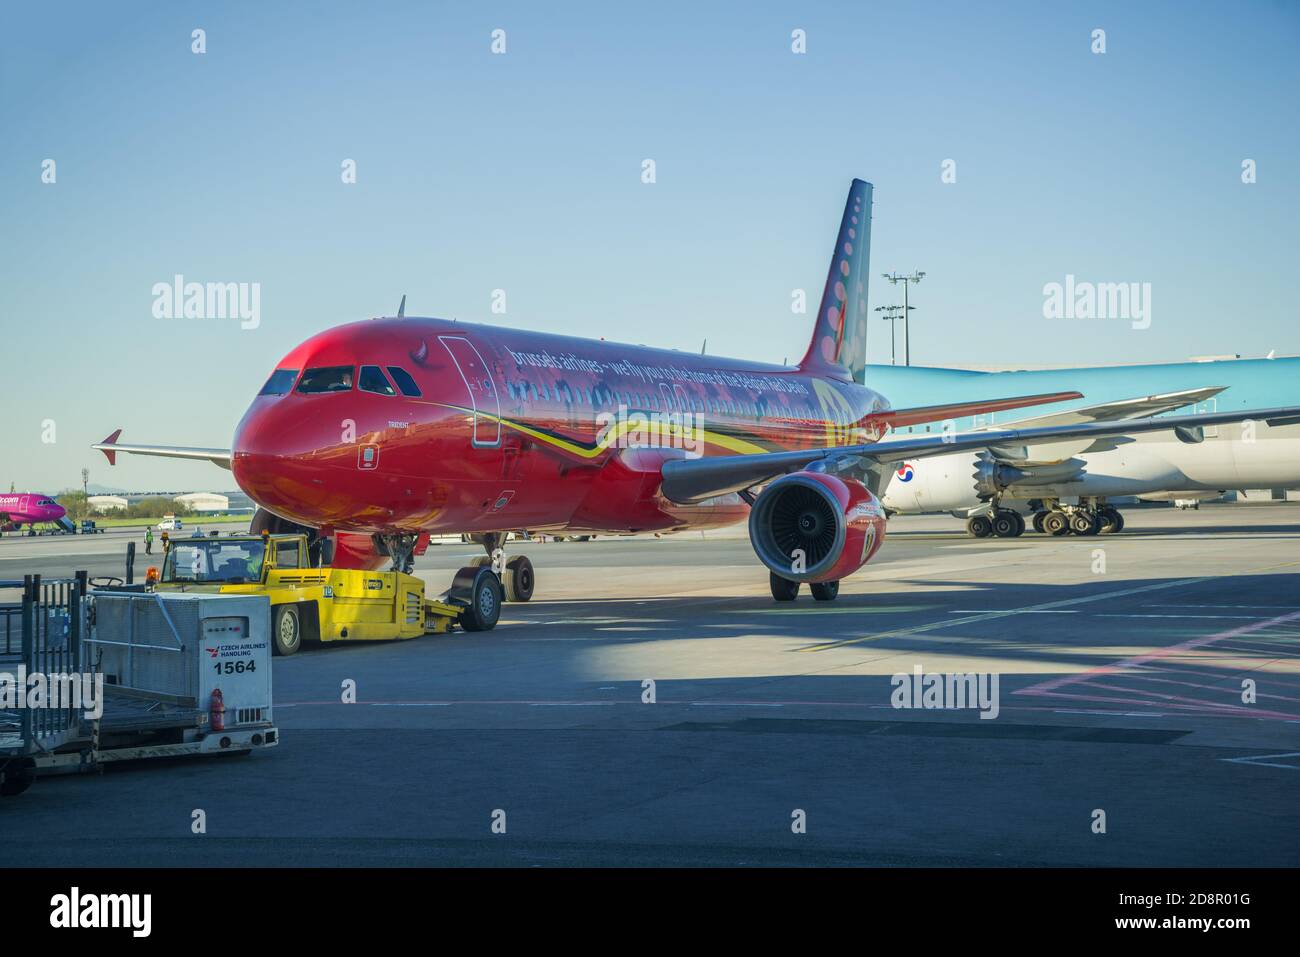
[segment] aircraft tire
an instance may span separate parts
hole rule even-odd
[[[1017,516],[1009,510],[1000,510],[992,517],[991,524],[993,534],[1000,538],[1009,538],[1014,537],[1023,531],[1023,524],[1018,524],[1016,520]]]
[[[1108,506],[1099,510],[1097,514],[1100,524],[1099,534],[1113,534],[1122,531],[1124,524],[1122,513],[1117,509]]]
[[[1044,533],[1054,537],[1059,537],[1069,534],[1070,529],[1069,518],[1063,511],[1050,511],[1044,516],[1042,524]]]
[[[770,588],[773,599],[779,602],[788,602],[793,601],[797,598],[801,583],[777,576],[774,572],[770,572]]]
[[[976,515],[968,519],[967,526],[968,533],[975,538],[986,538],[993,534],[993,525],[988,516],[982,515]]]
[[[839,589],[839,581],[824,582],[814,583],[810,585],[810,590],[813,597],[816,601],[833,601],[837,598]]]
[[[507,562],[503,579],[503,584],[506,602],[527,602],[533,597],[535,583],[535,575],[533,565],[527,557],[521,555],[511,559]]]
[[[1090,536],[1098,534],[1100,527],[1100,521],[1096,513],[1082,510],[1076,512],[1071,516],[1069,522],[1070,531],[1076,535],[1083,536]]]

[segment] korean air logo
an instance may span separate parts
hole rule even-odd
[[[913,466],[909,463],[903,463],[897,470],[897,476],[900,481],[904,483],[909,482],[914,478],[914,471]]]

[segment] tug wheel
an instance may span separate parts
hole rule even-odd
[[[296,605],[284,604],[276,606],[272,619],[272,647],[274,656],[289,656],[295,654],[302,646],[302,625],[300,613]]]
[[[472,572],[472,578],[468,584],[467,604],[458,619],[463,629],[468,632],[488,631],[494,628],[499,619],[503,594],[501,582],[489,565],[461,570]]]

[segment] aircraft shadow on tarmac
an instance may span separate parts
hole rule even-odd
[[[1222,715],[1280,721],[1300,720],[1300,573],[1203,578],[1124,579],[1102,575],[1094,582],[1054,585],[977,582],[936,592],[932,581],[873,582],[870,593],[842,593],[837,602],[817,603],[804,592],[796,602],[778,604],[762,596],[707,596],[535,602],[508,606],[496,632],[422,641],[527,645],[532,639],[547,650],[546,668],[564,685],[590,683],[592,649],[635,649],[652,677],[655,649],[644,647],[663,642],[666,670],[677,676],[665,685],[724,679],[747,685],[786,678],[838,689],[837,696],[859,694],[853,687],[922,665],[926,673],[999,673],[1004,694],[1013,692],[1028,704],[1126,711],[1155,710],[1171,714]],[[1243,702],[1243,678],[1256,681],[1256,701]],[[432,662],[409,663],[417,674],[439,668]],[[355,646],[334,646],[330,652],[342,655]],[[435,657],[447,645],[426,646]],[[895,590],[895,584],[922,590]]]

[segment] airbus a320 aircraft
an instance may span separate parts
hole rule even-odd
[[[1052,439],[1111,436],[1296,414],[1295,408],[986,431],[886,437],[890,429],[1082,397],[1074,391],[897,409],[864,384],[872,185],[853,180],[807,352],[794,368],[427,318],[391,317],[343,325],[312,337],[283,357],[239,423],[230,449],[124,445],[116,432],[98,446],[113,462],[118,452],[210,460],[231,469],[238,484],[259,506],[254,529],[302,529],[331,544],[336,566],[376,568],[385,560],[406,571],[431,533],[472,533],[492,555],[512,529],[575,533],[669,531],[715,527],[748,519],[751,540],[777,601],[794,599],[805,582],[819,601],[836,598],[839,581],[871,560],[885,538],[885,513],[878,496],[900,462],[941,454]],[[504,564],[505,597],[525,601],[533,592],[533,566],[521,555]]]
[[[29,526],[29,534],[35,534],[34,526],[38,523],[59,523],[66,513],[64,508],[51,497],[43,494],[0,494],[0,530],[20,529],[24,525]]]

